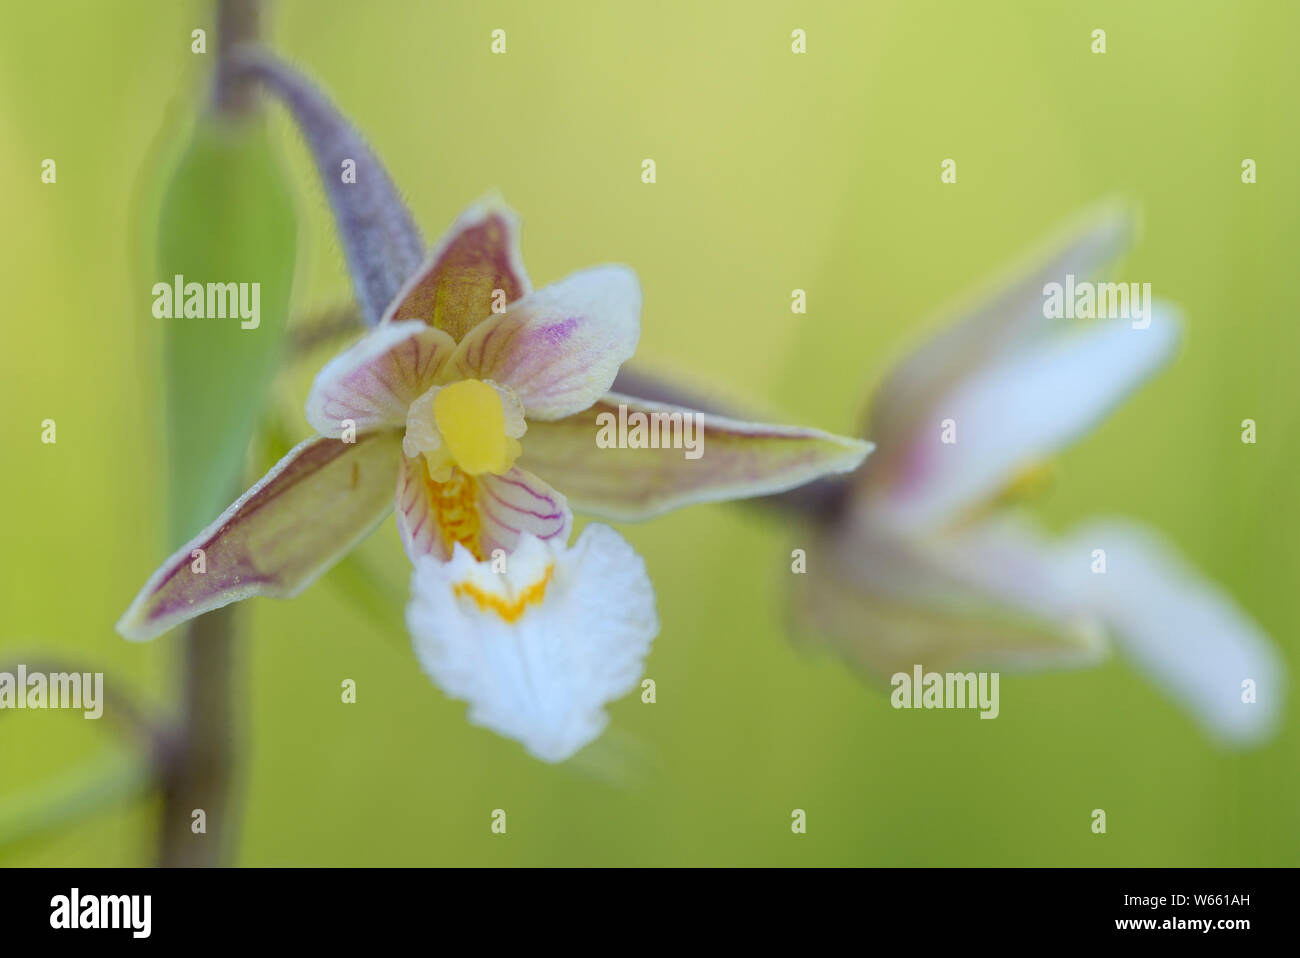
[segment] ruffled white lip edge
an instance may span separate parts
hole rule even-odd
[[[497,560],[478,561],[459,545],[448,562],[422,558],[412,576],[412,598],[407,610],[407,622],[420,665],[446,694],[469,703],[468,721],[521,742],[529,753],[547,762],[562,762],[598,737],[608,723],[604,705],[636,688],[652,641],[659,629],[653,590],[643,561],[623,538],[606,525],[589,525],[572,547],[524,534],[515,552]]]

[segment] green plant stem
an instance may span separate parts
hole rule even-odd
[[[213,89],[213,104],[217,112],[229,117],[243,117],[254,111],[256,91],[253,84],[232,65],[230,53],[242,44],[252,44],[257,40],[260,26],[262,0],[217,0],[217,61]]]
[[[162,866],[212,866],[226,863],[231,855],[236,832],[236,808],[233,783],[238,763],[232,704],[236,651],[235,628],[236,606],[232,605],[207,613],[190,622],[184,634],[180,681],[182,688],[182,711],[175,743],[165,751],[162,787],[163,800],[159,860]],[[196,832],[196,811],[202,811],[205,831]]]

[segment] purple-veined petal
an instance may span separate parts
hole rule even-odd
[[[889,451],[887,464],[873,463],[867,481],[867,498],[878,512],[878,520],[913,529],[937,526],[995,494],[1015,472],[1076,440],[1172,357],[1179,338],[1179,323],[1173,308],[1156,303],[1148,328],[1133,328],[1129,320],[1106,320],[1089,323],[1037,341],[1002,357],[933,406],[931,420]]]
[[[1053,544],[1043,542],[1028,525],[1011,516],[996,516],[951,534],[922,538],[901,536],[858,513],[796,545],[806,550],[806,573],[793,577],[800,620],[816,633],[816,643],[831,648],[863,673],[879,681],[920,664],[926,671],[962,667],[1022,670],[1081,666],[1099,661],[1108,653],[1102,630],[1070,570],[1061,562]]]
[[[566,543],[573,519],[564,497],[534,475],[516,467],[501,476],[486,474],[472,477],[455,468],[447,482],[437,483],[429,477],[423,457],[403,457],[396,494],[398,528],[407,553],[413,563],[427,555],[443,561],[451,558],[457,542],[478,559],[488,559],[498,548],[509,554],[517,547],[521,535],[527,533],[542,539]]]
[[[1059,237],[1044,244],[1051,252],[1010,268],[988,285],[987,292],[974,296],[975,308],[958,311],[962,318],[920,346],[892,370],[873,399],[870,434],[881,447],[881,460],[898,441],[932,418],[933,404],[965,378],[979,375],[982,368],[997,361],[1001,354],[1059,322],[1044,317],[1044,285],[1064,281],[1067,273],[1079,280],[1091,280],[1129,249],[1135,229],[1134,212],[1124,205],[1109,203],[1087,213],[1066,228]]]
[[[1151,531],[1121,520],[1097,521],[1072,532],[1060,553],[1071,565],[1119,648],[1186,710],[1217,741],[1238,745],[1256,743],[1275,731],[1283,712],[1287,680],[1284,662],[1267,636],[1222,589],[1193,570],[1185,560]],[[1105,573],[1096,574],[1094,550],[1104,551]],[[1246,695],[1245,682],[1253,683],[1253,696]]]
[[[808,428],[750,423],[610,393],[587,409],[556,422],[532,421],[525,436],[520,464],[553,482],[579,511],[626,521],[641,520],[690,503],[760,496],[783,491],[827,474],[848,472],[859,466],[872,444]],[[651,422],[659,448],[619,448],[633,442],[637,416],[646,416],[642,437],[649,441]]]
[[[502,307],[528,294],[531,288],[519,250],[519,221],[515,213],[497,199],[487,199],[473,206],[461,215],[398,294],[385,315],[385,321],[417,319],[445,332],[457,341],[494,313],[494,305]]]
[[[151,577],[117,625],[118,632],[129,639],[149,639],[182,622],[216,608],[256,595],[289,598],[299,593],[369,533],[392,508],[392,481],[401,455],[400,432],[379,432],[360,435],[354,444],[316,436],[298,445],[205,530],[171,556]]]
[[[423,238],[383,166],[359,134],[317,87],[286,65],[260,51],[246,48],[237,52],[234,59],[244,71],[257,78],[289,108],[309,146],[331,204],[363,318],[370,325],[376,325],[404,283],[416,272],[423,257]]]
[[[461,547],[447,564],[423,558],[412,577],[412,600],[406,615],[416,654],[427,673],[449,696],[469,702],[469,722],[521,742],[531,754],[547,762],[563,761],[600,735],[606,725],[605,704],[635,689],[658,626],[653,590],[642,559],[608,526],[590,525],[571,549],[558,540],[544,542],[526,535],[502,569],[489,562],[477,562]]]
[[[447,375],[492,380],[510,387],[523,403],[529,420],[556,420],[587,408],[609,389],[622,363],[634,353],[639,338],[640,288],[634,272],[626,267],[609,265],[580,271],[515,303],[503,314],[494,316],[465,336],[448,366]]]
[[[342,435],[345,421],[351,420],[355,432],[384,428],[405,428],[409,405],[430,388],[455,349],[455,344],[447,334],[417,321],[382,324],[370,331],[356,344],[326,364],[317,376],[306,404],[307,420],[321,435],[335,437]]]

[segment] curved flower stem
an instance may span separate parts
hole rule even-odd
[[[63,771],[54,779],[0,800],[0,849],[31,839],[137,798],[157,787],[159,770],[152,757],[135,750],[114,746],[98,753],[79,766]]]
[[[158,789],[164,778],[164,766],[173,731],[164,721],[151,717],[114,683],[106,683],[102,692],[103,717],[125,737],[125,744],[112,744],[83,763],[60,773],[55,779],[31,786],[0,799],[0,848],[25,840]],[[93,672],[83,664],[55,659],[26,658],[22,663],[29,673],[60,674]],[[15,673],[19,662],[0,663],[0,672]]]
[[[274,57],[248,43],[230,52],[231,60],[246,81],[256,81],[288,108],[308,145],[335,216],[338,231],[363,319],[373,327],[407,281],[417,272],[424,257],[423,237],[388,173],[363,138],[326,95],[310,81]],[[341,172],[350,165],[355,177],[345,181]]]
[[[138,750],[152,762],[161,763],[172,733],[167,724],[148,715],[137,705],[135,699],[106,682],[103,692],[104,717],[119,728]],[[16,660],[0,663],[0,672],[14,673],[21,663],[29,673],[84,673],[96,671],[81,664],[55,658],[27,658],[20,662]]]
[[[785,492],[740,502],[751,502],[756,505],[774,508],[822,523],[831,524],[839,518],[848,501],[852,480],[843,476],[827,476],[813,481]]]

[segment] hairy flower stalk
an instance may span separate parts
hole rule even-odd
[[[356,297],[367,326],[376,324],[403,284],[417,271],[424,257],[424,245],[418,229],[385,169],[358,132],[314,86],[272,57],[252,47],[243,47],[232,53],[232,61],[246,78],[260,81],[290,109],[311,150],[337,222]],[[344,181],[345,164],[351,164],[355,176]]]

